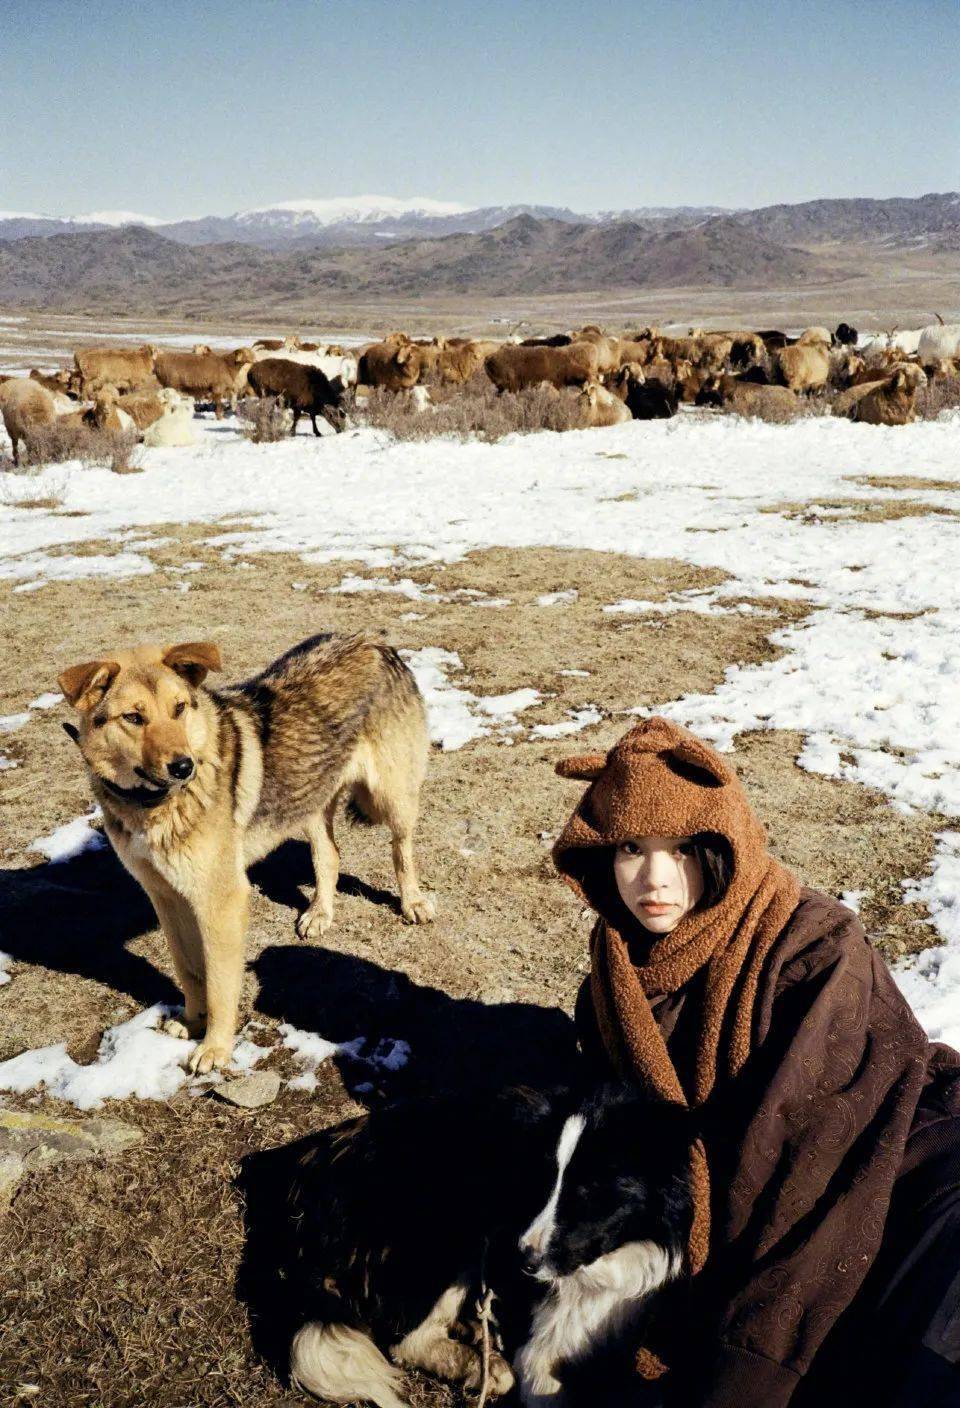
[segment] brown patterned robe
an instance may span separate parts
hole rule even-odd
[[[701,1408],[779,1408],[789,1402],[876,1404],[877,1397],[830,1397],[831,1378],[816,1371],[856,1317],[857,1298],[899,1221],[905,1248],[924,1231],[924,1211],[950,1205],[949,1226],[960,1230],[960,1055],[929,1041],[853,913],[835,899],[805,888],[796,909],[767,955],[757,988],[750,1058],[735,1077],[721,1073],[701,1111],[712,1190],[711,1252],[707,1266],[665,1319],[683,1328],[669,1361],[683,1368],[671,1375],[666,1399]],[[703,978],[700,973],[679,990],[650,1002],[680,1080],[695,1069]],[[599,1034],[588,983],[577,1003],[577,1024],[585,1054],[607,1070],[610,1063]],[[934,1352],[960,1358],[960,1266],[956,1268],[951,1304],[938,1308],[942,1331]],[[892,1219],[900,1186],[910,1191],[909,1210]],[[872,1357],[882,1363],[885,1347],[881,1335]],[[813,1365],[807,1385],[816,1393],[796,1392]],[[884,1288],[868,1287],[871,1298],[883,1300]]]

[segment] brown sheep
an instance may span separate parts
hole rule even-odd
[[[338,382],[331,382],[319,368],[277,357],[260,360],[249,370],[249,386],[257,396],[277,396],[293,413],[290,435],[295,435],[297,420],[302,413],[309,415],[314,434],[321,435],[315,418],[319,413],[337,432],[343,429],[343,417],[341,407],[343,388]]]
[[[29,374],[29,378],[56,394],[61,394],[79,398],[79,379],[76,372],[66,369],[62,369],[50,374],[41,373],[38,369],[32,369]]]
[[[860,366],[852,375],[850,385],[852,386],[885,380],[899,365],[910,365],[902,353],[893,348],[870,350],[869,361],[863,359]]]
[[[797,396],[785,387],[760,384],[729,375],[714,375],[704,384],[696,403],[702,405],[721,405],[746,418],[759,417],[763,418],[776,416],[791,419],[796,415],[798,408]]]
[[[138,430],[142,432],[161,417],[165,411],[165,402],[161,392],[152,392],[144,391],[121,394],[118,398],[117,405],[131,417]]]
[[[645,365],[662,355],[662,341],[658,338],[633,339],[624,337],[618,340],[619,364],[621,368],[629,363],[636,363],[640,365]]]
[[[82,397],[90,398],[107,385],[113,385],[118,391],[156,388],[153,364],[158,350],[149,344],[138,348],[78,348],[74,355]]]
[[[6,431],[12,443],[12,455],[14,464],[19,465],[19,442],[29,443],[30,434],[37,429],[50,424],[57,419],[56,402],[52,393],[36,381],[26,377],[14,377],[0,384],[0,411]]]
[[[442,340],[435,339],[431,341],[419,340],[412,344],[418,349],[421,368],[421,375],[427,375],[438,371],[441,356],[444,350]]]
[[[619,369],[621,363],[619,339],[604,334],[601,329],[592,324],[574,333],[571,345],[585,343],[593,345],[597,352],[598,371],[602,374],[610,373]]]
[[[460,346],[447,346],[440,352],[437,367],[441,382],[446,385],[461,385],[482,369],[486,357],[498,349],[499,344],[489,341],[467,341]]]
[[[831,408],[833,414],[864,423],[882,425],[902,425],[911,423],[916,419],[915,402],[917,391],[928,383],[923,369],[913,364],[902,364],[885,380],[852,387],[836,398]]]
[[[777,364],[785,386],[795,392],[808,392],[822,389],[826,384],[831,369],[829,340],[825,346],[822,342],[800,343],[782,348],[777,355]]]
[[[833,345],[833,336],[827,328],[820,326],[813,326],[804,330],[799,337],[796,345],[805,346],[824,346],[829,347]]]
[[[633,418],[631,412],[625,402],[596,382],[588,382],[583,388],[578,398],[578,407],[586,427],[591,428],[608,427],[628,422]]]
[[[218,420],[223,416],[223,403],[228,403],[233,410],[246,383],[248,370],[255,362],[255,354],[250,348],[239,348],[231,352],[199,355],[191,352],[164,351],[158,353],[155,360],[155,372],[161,386],[175,390],[199,400],[212,402]]]
[[[422,366],[422,350],[408,341],[386,340],[366,348],[359,359],[357,377],[358,384],[376,387],[395,392],[407,390],[419,382]]]
[[[487,356],[483,364],[487,374],[499,391],[518,391],[545,381],[559,389],[566,386],[582,386],[589,381],[596,381],[599,375],[599,361],[596,347],[592,342],[575,342],[561,348],[529,347],[506,344]]]

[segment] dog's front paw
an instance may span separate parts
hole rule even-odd
[[[403,919],[409,924],[425,924],[434,920],[436,913],[436,905],[433,896],[422,895],[413,899],[402,902],[401,911]]]
[[[489,1358],[489,1376],[488,1389],[491,1396],[503,1396],[511,1390],[515,1382],[514,1374],[506,1360],[495,1351],[491,1351]],[[479,1389],[482,1382],[482,1356],[478,1351],[477,1362],[463,1381],[464,1389]]]
[[[188,1060],[188,1066],[191,1072],[198,1075],[205,1074],[216,1068],[221,1068],[229,1064],[232,1057],[232,1044],[226,1044],[214,1040],[206,1039],[200,1043]]]
[[[205,1014],[189,1019],[183,1013],[178,1017],[170,1016],[164,1019],[160,1029],[166,1034],[179,1039],[197,1039],[201,1037],[205,1028],[206,1020]]]
[[[333,913],[313,902],[296,920],[296,931],[299,937],[304,940],[318,940],[333,926]]]

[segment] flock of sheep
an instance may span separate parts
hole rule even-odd
[[[521,393],[533,386],[576,399],[576,425],[595,426],[673,416],[682,404],[726,408],[741,415],[788,418],[802,396],[829,391],[831,413],[874,424],[898,425],[914,420],[916,395],[929,378],[957,377],[960,370],[960,326],[940,323],[926,328],[864,340],[845,322],[834,331],[813,326],[794,338],[779,330],[692,331],[675,337],[653,326],[615,336],[594,325],[549,337],[497,342],[461,337],[414,339],[399,331],[354,352],[292,338],[263,340],[223,353],[201,344],[188,351],[165,351],[149,345],[137,348],[91,347],[76,351],[73,369],[0,379],[0,408],[16,465],[21,442],[28,446],[39,429],[56,423],[130,434],[150,446],[195,444],[193,420],[197,405],[212,405],[218,417],[245,397],[273,398],[286,408],[292,433],[301,414],[309,415],[316,435],[318,414],[339,431],[351,412],[360,416],[373,390],[408,397],[420,411],[431,408],[433,394],[480,380],[501,392]]]

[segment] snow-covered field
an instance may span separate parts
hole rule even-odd
[[[453,561],[474,548],[555,546],[679,560],[730,574],[722,586],[654,603],[629,597],[609,601],[613,613],[763,613],[774,599],[802,602],[808,614],[771,635],[782,654],[768,664],[732,666],[713,693],[676,699],[664,710],[727,749],[743,729],[794,730],[805,740],[797,763],[808,771],[879,788],[896,809],[916,808],[945,818],[931,875],[904,878],[906,896],[925,902],[943,942],[900,971],[899,978],[931,1036],[960,1043],[960,822],[960,705],[960,414],[889,430],[820,418],[785,427],[697,417],[584,432],[510,437],[494,445],[443,440],[401,444],[369,429],[257,447],[244,442],[232,422],[203,421],[202,444],[191,450],[143,451],[143,474],[124,476],[62,464],[31,477],[5,477],[0,504],[0,576],[22,590],[41,590],[49,580],[151,573],[157,523],[208,522],[208,539],[234,564],[253,552],[296,552],[308,563],[349,562],[337,591],[349,593],[388,587],[411,600],[437,599],[441,588],[404,579],[403,568]],[[441,641],[410,658],[430,702],[433,737],[448,749],[493,732],[504,744],[577,732],[599,721],[596,711],[581,708],[562,724],[526,728],[522,713],[540,697],[534,688],[481,698],[463,686],[459,657]],[[91,833],[81,818],[75,835],[40,838],[40,849],[52,859]],[[25,700],[5,726],[26,729],[40,700]],[[577,590],[571,581],[567,591],[544,594],[541,606],[560,611]],[[46,496],[61,500],[65,512],[16,506]],[[75,1076],[61,1055],[50,1056],[65,1091]],[[102,1059],[113,1062],[128,1036],[118,1030],[104,1050]],[[136,1043],[167,1041],[137,1019]],[[91,539],[104,546],[92,557],[71,551]],[[504,599],[477,594],[476,607],[497,607]]]

